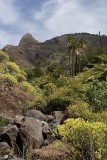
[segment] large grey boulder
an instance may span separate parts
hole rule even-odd
[[[13,125],[8,125],[8,126],[4,128],[0,136],[1,136],[1,141],[3,142],[4,141],[9,144],[9,146],[13,148],[14,149],[15,149],[16,141],[18,133],[18,129],[17,126]]]
[[[41,122],[39,120],[29,117],[25,117],[25,120],[20,127],[19,132],[21,140],[23,145],[23,149],[30,146],[31,144],[33,148],[38,148],[42,145],[43,141],[42,128]]]
[[[47,121],[48,119],[47,118],[41,111],[37,110],[28,110],[25,114],[25,116],[31,117],[35,119],[37,119],[43,121]]]

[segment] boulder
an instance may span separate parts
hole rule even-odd
[[[8,126],[4,128],[1,134],[1,139],[2,143],[4,140],[7,144],[8,142],[8,145],[14,149],[15,149],[17,134],[18,136],[18,130],[17,126],[13,125],[8,125]]]
[[[25,116],[31,117],[35,119],[37,119],[43,121],[47,121],[47,118],[41,111],[37,110],[28,110],[25,114]]]
[[[46,116],[48,120],[48,122],[50,122],[55,118],[51,115],[46,115]]]
[[[0,156],[3,157],[7,155],[10,155],[10,146],[5,142],[0,142]]]
[[[50,134],[51,134],[51,129],[48,124],[49,123],[44,122],[46,121],[41,121],[42,125],[42,133],[47,135]]]
[[[24,116],[18,115],[17,114],[14,120],[14,122],[19,128],[20,126],[25,120]]]
[[[65,114],[61,111],[54,111],[53,114],[54,118],[52,122],[52,127],[55,128],[61,123],[61,120],[62,122],[65,116]]]
[[[42,128],[41,122],[39,120],[29,117],[25,117],[25,120],[20,127],[19,132],[20,136],[23,146],[23,148],[27,147],[31,145],[32,145],[33,148],[38,148],[42,145],[43,141]]]
[[[54,118],[60,122],[62,121],[65,115],[64,115],[63,111],[54,111],[53,114]]]

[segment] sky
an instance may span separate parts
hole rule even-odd
[[[107,35],[107,0],[0,0],[0,47],[1,49],[4,45],[9,44],[18,45],[19,42],[22,36],[26,33],[31,33],[35,39],[41,42],[46,41],[44,40],[50,39],[56,36],[59,36],[64,34],[73,33],[86,32],[94,34],[98,34],[99,30],[103,34]]]

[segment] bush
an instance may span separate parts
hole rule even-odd
[[[27,70],[26,73],[27,71],[27,77],[29,80],[33,80],[32,79],[37,77],[38,78],[42,76],[43,76],[44,72],[43,71],[40,67],[35,67],[35,68]]]
[[[0,62],[7,61],[9,61],[9,57],[6,53],[1,50],[0,51]]]
[[[8,121],[6,119],[2,118],[0,118],[0,127],[3,127],[7,125],[8,123]]]
[[[59,87],[63,87],[68,85],[69,84],[69,80],[68,77],[66,77],[62,75],[60,75],[60,76],[56,81],[56,86]]]
[[[37,93],[36,92],[36,89],[29,83],[26,81],[24,81],[20,83],[20,87],[26,92],[33,94]]]
[[[20,70],[18,65],[13,62],[7,62],[6,65],[8,69],[9,73],[13,74],[14,73],[20,73]]]
[[[17,84],[18,83],[16,78],[9,74],[1,74],[0,77],[0,81],[2,82],[6,81],[4,82],[9,82],[11,84]]]
[[[88,119],[92,118],[92,112],[90,108],[89,109],[89,104],[83,101],[78,101],[80,102],[76,102],[76,104],[73,104],[75,105],[69,107],[68,110],[71,118],[83,118],[85,120],[90,120]]]
[[[55,97],[51,98],[47,104],[46,108],[45,106],[45,111],[49,113],[51,113],[56,110],[65,110],[66,108],[70,103],[71,102],[67,99],[63,99],[62,97]]]
[[[20,74],[16,74],[16,76],[15,76],[18,82],[26,81],[26,77],[24,75]]]
[[[48,96],[55,93],[56,86],[52,83],[47,83],[49,84],[44,85],[44,92],[46,96]]]
[[[47,106],[47,102],[45,97],[44,97],[42,93],[36,93],[36,96],[34,100],[30,101],[27,102],[27,108],[35,108],[42,111],[46,111],[45,107]]]
[[[86,122],[87,120],[91,122],[96,121],[100,121],[98,122],[103,121],[103,119],[100,113],[93,113],[91,108],[88,103],[85,102],[80,100],[81,101],[77,101],[76,104],[73,105],[68,107],[68,111],[70,118],[80,118],[85,120]]]
[[[76,155],[76,159],[79,160],[93,160],[91,159],[100,160],[106,160],[105,158],[107,151],[106,145],[107,141],[107,127],[104,123],[100,122],[96,122],[90,123],[87,121],[86,123],[85,121],[78,118],[79,119],[69,119],[65,121],[65,124],[61,125],[58,127],[58,131],[59,135],[63,138],[63,140],[69,141],[74,147],[76,149],[75,153]]]
[[[90,84],[87,90],[86,91],[85,95],[86,95],[88,102],[92,107],[93,111],[97,112],[106,110],[107,108],[107,82],[95,82],[91,84]]]

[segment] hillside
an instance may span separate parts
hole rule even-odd
[[[0,52],[0,158],[4,159],[6,158],[15,160],[21,158],[27,160],[34,160],[38,159],[55,160],[59,159],[62,160],[107,160],[107,81],[107,58],[106,47],[107,36],[101,36],[103,53],[99,44],[99,37],[96,35],[92,35],[85,33],[83,34],[75,34],[71,36],[66,35],[49,40],[43,43],[40,43],[33,38],[31,34],[27,34],[22,37],[18,46],[7,45]],[[88,40],[81,44],[81,36]],[[68,68],[69,65],[72,68]]]
[[[68,62],[67,43],[67,37],[71,35],[72,36],[76,38],[78,40],[82,38],[85,38],[88,44],[86,49],[85,51],[85,55],[88,55],[90,54],[90,58],[92,54],[98,54],[100,46],[99,45],[99,37],[98,35],[94,35],[87,33],[81,33],[71,34],[59,36],[41,43],[34,39],[32,35],[30,33],[26,33],[21,39],[18,46],[6,45],[2,50],[9,54],[10,57],[20,66],[26,68],[26,67],[29,68],[34,66],[37,65],[47,66],[54,62],[57,62],[63,66],[67,67],[68,66]],[[107,36],[103,35],[102,34],[101,38],[103,50],[104,53],[106,53],[107,49]],[[83,60],[84,58],[85,60],[86,56],[84,56]]]

